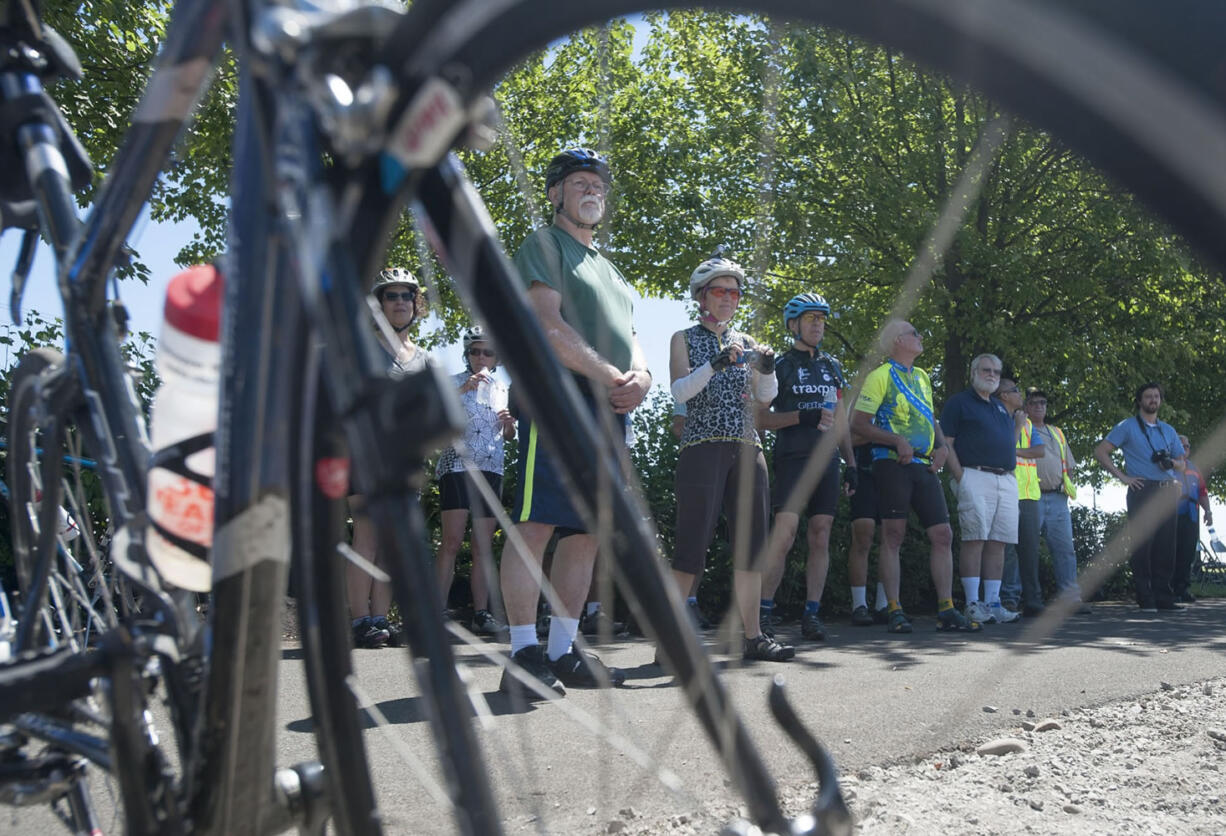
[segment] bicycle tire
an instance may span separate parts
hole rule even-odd
[[[345,591],[345,563],[336,552],[336,544],[344,541],[346,525],[340,501],[324,494],[315,466],[324,460],[336,462],[341,451],[330,445],[333,423],[321,388],[318,351],[311,351],[303,377],[303,393],[294,474],[294,590],[297,596],[298,619],[317,746],[329,791],[332,820],[338,831],[345,836],[379,832],[381,822],[371,782],[363,736],[362,714],[347,679],[353,675],[348,607]]]

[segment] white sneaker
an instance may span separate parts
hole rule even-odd
[[[986,623],[993,623],[991,612],[987,605],[980,601],[974,601],[967,604],[964,612],[967,618],[973,622]]]
[[[1019,612],[1012,611],[1006,608],[998,601],[990,605],[990,623],[1012,623],[1017,621],[1022,617]]]

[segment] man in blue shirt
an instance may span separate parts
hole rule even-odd
[[[1018,542],[1018,491],[1015,473],[1018,423],[1001,401],[990,397],[1000,386],[1002,367],[1000,359],[993,354],[980,354],[971,363],[971,387],[951,397],[942,412],[941,427],[951,450],[947,466],[955,482],[962,543],[959,552],[959,569],[966,598],[966,617],[974,622],[999,623],[1018,621],[1018,613],[1005,609],[999,602],[1005,544]],[[980,580],[985,594],[980,598]]]
[[[1155,613],[1159,610],[1183,610],[1182,606],[1177,603],[1171,586],[1176,548],[1176,508],[1182,490],[1177,472],[1184,469],[1185,451],[1174,429],[1156,417],[1163,398],[1163,391],[1159,383],[1149,382],[1138,388],[1134,398],[1135,415],[1117,424],[1095,448],[1095,457],[1103,468],[1127,486],[1127,510],[1131,545],[1130,560],[1138,603],[1142,612]],[[1119,448],[1124,454],[1125,468],[1121,471],[1112,460],[1112,453]],[[1158,520],[1145,525],[1139,524],[1147,514]]]

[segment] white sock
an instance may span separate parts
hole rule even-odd
[[[888,606],[888,600],[884,586],[880,581],[877,585],[877,595],[875,609],[879,610],[884,609]]]
[[[524,648],[538,644],[538,639],[536,631],[536,627],[534,623],[524,625],[511,625],[509,628],[512,655]]]
[[[967,604],[974,602],[979,601],[980,578],[977,576],[972,577],[962,577],[961,582],[964,588],[964,592]]]
[[[578,630],[579,623],[578,619],[561,617],[555,614],[551,619],[548,640],[548,655],[550,660],[554,661],[569,652]]]
[[[851,594],[853,609],[859,607],[863,606],[867,608],[866,599],[866,586],[851,586]]]
[[[1002,580],[998,579],[994,580],[984,579],[983,583],[985,596],[985,602],[991,605],[1000,605],[1000,591],[1002,584]]]
[[[597,613],[601,608],[600,602],[596,601],[586,603],[586,615],[591,616]]]

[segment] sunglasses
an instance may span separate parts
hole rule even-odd
[[[415,300],[416,296],[416,291],[411,290],[406,292],[385,291],[382,297],[384,301],[402,301],[410,302]]]
[[[730,298],[738,301],[741,296],[741,291],[737,288],[722,287],[716,286],[707,288],[707,292],[718,298]]]
[[[493,349],[485,349],[471,348],[466,351],[469,356],[482,356],[490,358],[495,357],[496,353]]]
[[[1000,394],[1010,394],[1019,393],[1020,390],[1016,387],[1012,387],[1014,388],[1000,390]]]

